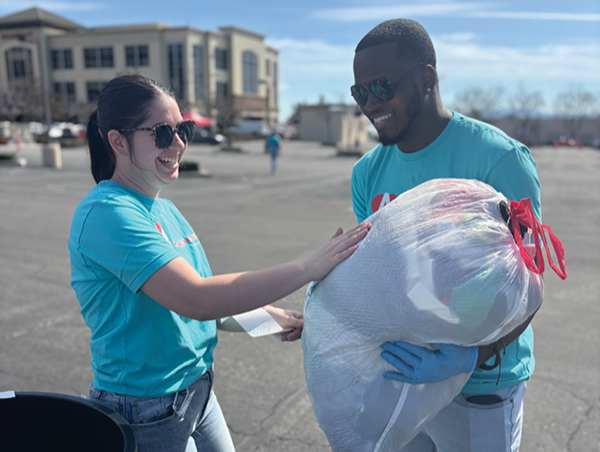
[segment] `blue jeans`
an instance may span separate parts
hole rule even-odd
[[[518,452],[521,438],[523,415],[523,399],[525,391],[525,382],[513,386],[485,394],[486,396],[496,396],[501,400],[494,403],[477,403],[477,397],[484,394],[460,394],[446,407],[436,415],[414,439],[400,451],[405,452]]]
[[[276,147],[269,147],[269,152],[271,159],[271,171],[273,174],[277,170],[278,164],[278,157],[279,149]]]
[[[229,431],[216,397],[212,391],[213,373],[212,368],[186,389],[166,396],[152,398],[129,396],[101,390],[91,385],[89,399],[105,405],[125,418],[133,428],[139,452],[235,452]]]

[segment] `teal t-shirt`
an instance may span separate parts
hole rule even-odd
[[[169,200],[149,198],[112,181],[102,181],[79,203],[72,221],[69,243],[72,272],[71,284],[80,303],[82,316],[91,330],[90,345],[95,386],[102,390],[141,397],[157,397],[184,389],[204,374],[214,362],[212,352],[217,342],[215,321],[201,322],[183,317],[163,307],[142,292],[140,288],[151,275],[168,262],[182,256],[203,278],[212,276],[204,251],[194,231],[174,205]]]
[[[270,134],[266,139],[267,146],[278,149],[280,145],[281,141],[281,139],[280,135],[276,134]]]
[[[453,117],[437,139],[427,147],[415,153],[404,153],[395,145],[387,146],[379,145],[363,156],[354,166],[352,177],[352,191],[353,207],[359,223],[403,193],[431,179],[448,178],[474,179],[487,183],[509,199],[519,201],[524,198],[530,198],[536,215],[541,220],[540,186],[535,163],[528,148],[494,127],[453,112]],[[533,355],[533,332],[530,325],[521,336],[507,347],[502,359],[500,382],[496,385],[499,368],[488,371],[476,369],[463,389],[465,393],[484,393],[508,387],[528,379],[534,370],[535,361]],[[486,363],[490,365],[494,363],[494,356]]]

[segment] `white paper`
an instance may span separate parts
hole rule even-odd
[[[15,396],[15,392],[13,391],[3,391],[5,392],[0,392],[0,399],[5,399],[14,398]]]
[[[290,329],[284,329],[264,309],[260,308],[255,310],[232,316],[251,337],[258,337],[276,334],[292,330]]]

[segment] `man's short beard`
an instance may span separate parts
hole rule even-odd
[[[421,111],[422,105],[422,101],[415,89],[412,97],[407,104],[406,114],[407,116],[408,122],[405,127],[396,134],[391,136],[383,136],[379,133],[379,140],[384,146],[388,146],[396,144],[404,140],[412,131],[412,126]]]

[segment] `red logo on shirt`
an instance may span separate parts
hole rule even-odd
[[[155,223],[155,226],[157,230],[167,241],[167,242],[172,243],[173,246],[178,247],[182,247],[187,244],[191,244],[193,242],[198,240],[197,236],[194,234],[190,235],[192,236],[181,238],[183,239],[179,241],[175,241],[171,242],[164,231],[159,223]]]
[[[155,223],[155,225],[159,233],[170,243],[170,241],[167,236],[165,232],[163,230],[160,224],[159,223]]]
[[[373,199],[371,203],[371,210],[375,213],[380,209],[384,207],[398,197],[395,194],[385,193],[383,194],[376,195]]]

